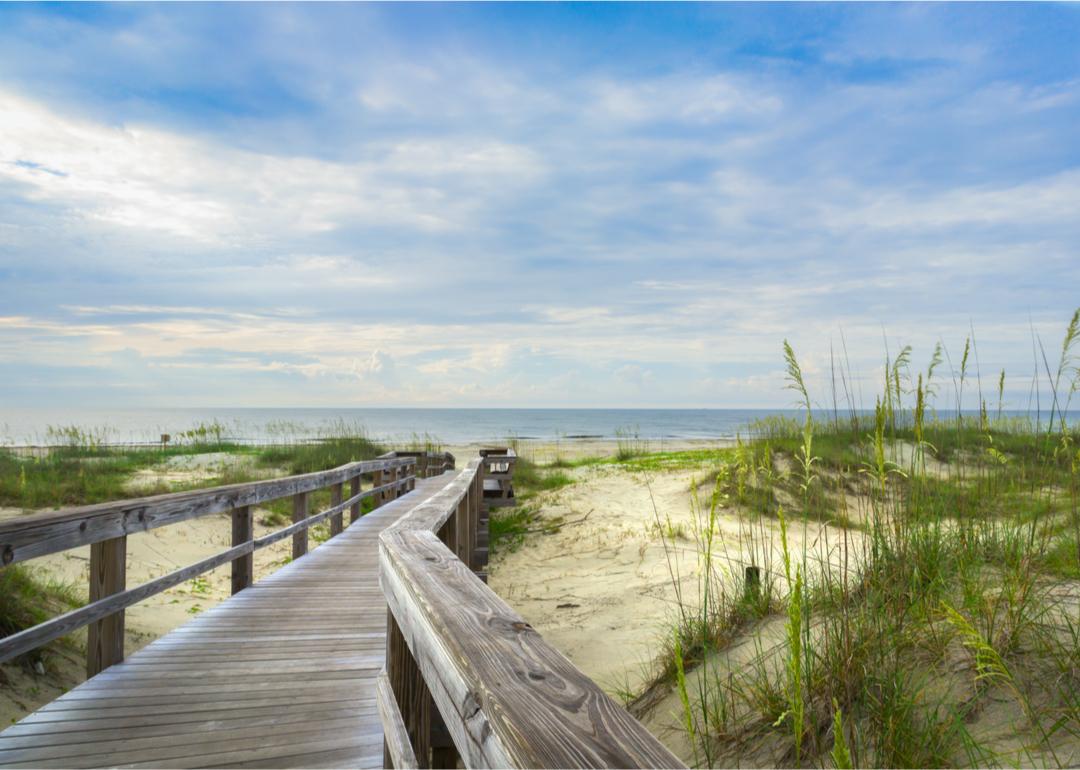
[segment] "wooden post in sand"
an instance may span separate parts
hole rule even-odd
[[[308,515],[308,495],[306,492],[297,494],[293,497],[293,510],[292,521],[296,523],[304,521]],[[294,561],[306,554],[308,550],[308,530],[306,528],[293,534],[292,543],[292,557]]]
[[[89,598],[90,603],[125,590],[126,584],[126,535],[91,544]],[[92,677],[112,665],[124,660],[124,626],[125,614],[122,609],[88,625],[87,678]]]
[[[237,547],[253,539],[253,512],[250,506],[243,506],[232,510],[232,546]],[[253,551],[237,558],[232,562],[231,585],[233,595],[254,583],[253,566]]]

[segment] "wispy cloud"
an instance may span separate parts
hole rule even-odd
[[[726,405],[787,404],[777,363],[780,340],[789,337],[822,388],[842,329],[852,363],[871,390],[885,338],[930,349],[940,337],[958,348],[973,324],[986,367],[1030,372],[1030,328],[1051,338],[1079,302],[1080,66],[1072,41],[1080,18],[1060,7],[838,6],[811,13],[801,6],[521,7],[504,14],[483,6],[276,6],[4,7],[0,13],[0,260],[0,394],[21,402],[68,399],[96,382],[95,399],[123,386],[125,403],[312,404]]]

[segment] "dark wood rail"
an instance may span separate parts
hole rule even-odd
[[[124,659],[124,608],[231,561],[233,594],[253,584],[253,551],[292,536],[292,558],[301,558],[308,551],[308,532],[311,526],[329,519],[331,537],[343,531],[345,510],[350,511],[349,524],[360,518],[362,500],[372,498],[376,508],[415,487],[415,478],[436,476],[453,467],[455,458],[447,453],[391,452],[375,460],[351,463],[331,470],[191,492],[168,494],[35,514],[0,523],[0,558],[5,565],[82,546],[91,546],[89,604],[0,640],[0,661],[7,660],[88,625],[87,673],[89,677]],[[130,589],[126,585],[126,536],[190,519],[228,511],[232,517],[232,548]],[[287,497],[293,498],[293,524],[262,537],[254,538],[253,509],[255,505]],[[329,487],[332,506],[313,515],[309,510],[309,493]],[[363,490],[363,476],[371,478],[371,488]],[[349,497],[344,497],[345,483],[349,484]]]
[[[388,767],[456,767],[459,760],[466,767],[682,767],[678,759],[485,585],[480,576],[479,533],[486,528],[486,499],[510,500],[513,453],[485,451],[436,494],[380,534],[379,563],[380,584],[389,606],[385,678],[379,678],[378,703],[385,737],[384,764]],[[490,475],[500,478],[495,496],[496,487],[484,483]]]

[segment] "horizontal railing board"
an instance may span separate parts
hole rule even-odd
[[[45,644],[202,574],[321,522],[346,509],[363,498],[393,488],[407,485],[415,477],[409,476],[396,481],[364,491],[339,504],[263,537],[252,540],[132,588],[111,595],[17,633],[0,638],[0,663]]]
[[[429,531],[397,531],[381,537],[380,574],[389,605],[467,767],[682,767],[682,763],[558,651],[545,642],[531,626],[486,586]]]
[[[0,523],[0,559],[5,565],[219,512],[312,491],[348,480],[356,475],[416,465],[416,458],[383,459],[353,463],[330,470],[256,482],[223,486],[210,489],[160,495],[28,515]]]
[[[499,457],[483,451],[453,481],[379,536],[379,576],[386,601],[466,767],[683,767],[679,759],[534,630],[443,544],[436,535],[477,480]]]
[[[416,770],[418,763],[385,669],[379,675],[376,682],[376,698],[377,708],[384,731],[385,749],[389,753],[393,768],[400,770]]]

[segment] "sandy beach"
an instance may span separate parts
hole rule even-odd
[[[612,694],[639,693],[653,673],[656,654],[670,639],[681,607],[693,609],[700,605],[703,570],[700,561],[699,537],[708,525],[709,503],[717,466],[708,463],[666,471],[638,471],[629,466],[603,464],[569,469],[574,484],[534,499],[538,519],[518,550],[497,552],[490,566],[489,585],[571,660]],[[737,591],[747,565],[761,565],[765,580],[777,580],[781,573],[779,520],[760,518],[753,522],[740,510],[720,500],[715,521],[714,564],[725,584],[720,590]],[[817,571],[823,562],[843,559],[844,530],[810,521],[805,529],[793,528],[788,534],[791,551],[800,553],[806,541],[812,570]],[[683,448],[704,448],[698,443]]]

